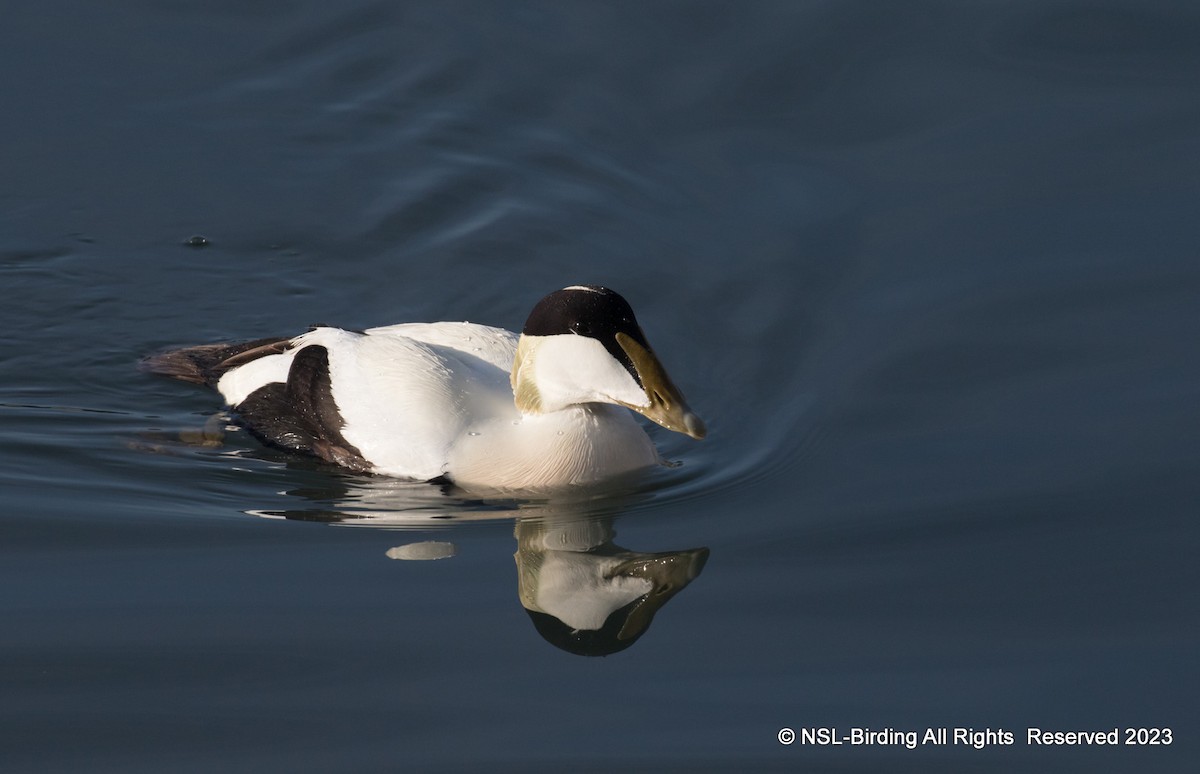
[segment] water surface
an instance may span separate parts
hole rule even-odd
[[[61,2],[9,8],[0,36],[0,282],[5,339],[0,360],[0,767],[5,771],[782,770],[1187,771],[1197,727],[1197,345],[1200,16],[1189,4],[1132,2],[629,4]],[[212,394],[138,372],[137,359],[167,346],[295,333],[316,322],[356,328],[414,320],[463,320],[516,328],[543,293],[580,281],[609,284],[630,299],[652,344],[711,431],[703,443],[651,429],[674,469],[581,503],[479,499],[329,470],[264,448],[230,425]],[[590,559],[707,549],[707,561],[632,644],[604,658],[579,657],[547,639],[521,602],[524,565],[576,559],[520,553],[552,528]],[[783,726],[921,730],[931,726],[1011,729],[1017,744],[990,748],[780,746]],[[1058,730],[1172,726],[1173,746],[1040,749],[1022,744],[1027,726]],[[388,555],[448,554],[437,561],[400,561]]]

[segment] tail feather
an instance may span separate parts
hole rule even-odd
[[[264,356],[282,353],[291,346],[290,338],[264,338],[248,342],[201,345],[172,350],[144,358],[141,362],[141,367],[148,372],[166,376],[182,381],[214,387],[226,371]]]

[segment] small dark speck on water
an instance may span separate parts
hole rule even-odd
[[[191,237],[184,242],[185,246],[196,248],[202,248],[207,247],[212,243],[205,237],[200,235],[196,235]]]

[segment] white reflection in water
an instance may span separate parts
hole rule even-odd
[[[578,655],[607,655],[630,647],[647,631],[656,613],[701,573],[710,552],[706,547],[652,553],[633,551],[615,544],[614,518],[624,507],[646,495],[633,489],[622,494],[576,493],[572,496],[539,500],[461,500],[447,487],[385,479],[349,479],[338,493],[307,491],[292,494],[322,501],[332,507],[247,512],[265,518],[324,521],[335,524],[395,529],[426,529],[484,520],[512,519],[514,523],[519,598],[537,632],[552,645]],[[414,541],[391,548],[386,555],[392,559],[423,560],[450,558],[458,552],[452,541]]]

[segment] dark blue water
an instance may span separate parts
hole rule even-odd
[[[1184,2],[832,3],[319,3],[51,2],[6,8],[0,30],[0,497],[0,770],[118,772],[491,770],[1190,771],[1200,730],[1199,448],[1200,13]],[[339,473],[271,451],[228,425],[213,394],[138,372],[137,359],[167,346],[296,333],[315,321],[353,327],[443,318],[517,327],[543,293],[579,281],[609,284],[630,299],[650,340],[711,431],[704,442],[652,431],[677,468],[588,502],[476,501],[424,487]],[[662,606],[632,646],[604,658],[578,657],[547,640],[523,607],[519,578],[548,558],[521,548],[553,528],[594,538],[594,555],[709,550],[702,572]],[[780,745],[781,727],[921,731],[929,727],[1009,730],[1013,745]],[[1031,747],[1025,730],[1172,729],[1172,745]],[[436,562],[388,558],[419,550],[455,554]]]

